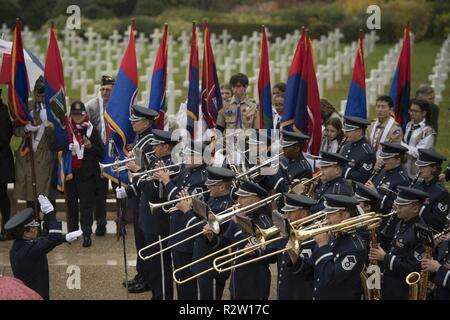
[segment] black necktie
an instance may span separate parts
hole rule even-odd
[[[407,137],[406,142],[409,146],[409,144],[413,131],[419,128],[421,126],[419,125],[414,124],[412,125]]]

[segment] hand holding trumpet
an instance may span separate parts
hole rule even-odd
[[[192,198],[186,198],[186,199],[178,201],[176,205],[176,208],[182,212],[185,213],[191,210],[192,208]],[[182,189],[179,194],[178,197],[179,198],[188,197],[189,195],[188,191],[186,189]]]
[[[170,175],[169,170],[168,170],[165,168],[166,166],[162,160],[160,160],[156,163],[156,167],[155,169],[161,168],[161,170],[158,170],[155,172],[153,174],[154,179],[159,181],[166,185],[169,183],[170,179]]]

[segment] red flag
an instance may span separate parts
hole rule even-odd
[[[320,99],[316,76],[314,68],[314,64],[312,52],[312,42],[309,36],[307,34],[305,44],[305,54],[303,62],[299,92],[299,96],[295,113],[294,124],[294,131],[300,131],[310,137],[308,145],[305,147],[310,154],[319,155],[322,137],[322,118],[320,108]]]
[[[364,55],[363,46],[363,34],[360,30],[358,40],[358,47],[356,55],[352,79],[351,82],[345,111],[345,115],[350,116],[356,116],[362,118],[367,119],[367,106],[366,102],[365,81]]]
[[[393,100],[394,104],[395,119],[405,130],[406,125],[409,121],[409,116],[408,112],[410,95],[411,75],[411,50],[410,29],[409,22],[404,30],[404,35],[401,53],[400,54],[394,76],[390,92],[390,96]]]
[[[302,32],[295,51],[291,64],[287,80],[285,100],[282,116],[281,124],[281,128],[285,130],[292,131],[292,126],[294,122],[295,113],[297,102],[299,98],[299,91],[302,69],[303,71],[303,65],[305,53],[305,28],[302,28]]]
[[[262,33],[260,51],[260,66],[258,82],[259,104],[259,129],[269,129],[269,130],[273,127],[272,104],[271,87],[270,78],[269,61],[269,57],[267,41],[266,34],[264,26],[262,28]]]
[[[32,116],[28,111],[28,99],[29,87],[27,71],[24,57],[21,33],[21,24],[20,20],[16,20],[16,24],[12,49],[11,52],[11,69],[8,90],[10,113],[14,121],[22,124],[26,124],[32,120]]]
[[[166,95],[167,61],[167,48],[168,26],[169,25],[165,24],[164,29],[163,36],[161,40],[159,48],[157,53],[152,76],[151,85],[151,89],[149,103],[149,107],[159,113],[158,117],[154,123],[154,128],[160,129],[164,129],[166,105]]]
[[[215,128],[218,113],[223,112],[223,104],[220,90],[220,86],[217,75],[213,52],[211,46],[208,26],[206,22],[204,24],[204,46],[203,55],[202,78],[202,85],[201,100],[203,116],[207,124],[208,128]]]

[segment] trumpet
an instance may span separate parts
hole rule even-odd
[[[183,163],[185,162],[178,162],[180,163],[171,164],[163,167],[157,168],[152,169],[140,172],[132,173],[130,173],[130,179],[133,180],[133,179],[138,177],[140,178],[147,175],[148,177],[147,176],[146,180],[152,180],[153,178],[153,176],[151,174],[161,170],[164,170],[169,169],[174,167],[178,167],[180,168],[176,171],[170,171],[170,175],[173,175],[179,173],[181,170],[181,165],[185,164]]]
[[[230,220],[234,216],[241,213],[246,214],[251,212],[260,207],[267,205],[277,198],[283,195],[282,193],[278,193],[264,199],[244,207],[236,209],[232,207],[233,210],[224,214],[218,215],[208,215],[208,223],[211,227],[214,233],[218,234],[220,231],[220,224],[224,223]],[[215,269],[212,267],[190,277],[182,280],[178,279],[177,274],[181,271],[186,269],[200,262],[208,259],[221,253],[227,251],[231,247],[236,246],[249,240],[252,236],[249,236],[231,245],[221,249],[203,257],[181,267],[173,271],[173,278],[176,283],[180,285],[188,282],[200,276],[210,272]]]
[[[217,262],[223,259],[222,257],[216,258],[213,263],[216,271],[223,272],[250,264],[284,252],[288,250],[293,250],[298,253],[301,245],[305,241],[319,234],[329,232],[351,232],[358,228],[371,226],[373,224],[381,222],[381,218],[376,213],[372,212],[359,216],[350,218],[340,223],[332,225],[310,228],[309,230],[301,229],[297,230],[290,224],[288,225],[289,229],[289,237],[291,241],[291,244],[285,248],[236,264],[225,268],[220,267],[227,264],[231,264],[244,255],[242,254],[247,254],[271,243],[281,240],[284,236],[276,237],[264,242],[263,244],[259,243],[232,253],[227,255],[227,257],[231,255],[238,255],[230,259],[220,263]]]
[[[122,160],[114,161],[116,162],[106,164],[102,163],[99,162],[99,166],[101,171],[103,172],[104,170],[109,168],[113,168],[113,171],[117,172],[122,171],[126,169],[126,164],[131,161],[134,161],[135,159],[134,155],[133,157],[124,159]],[[121,166],[124,165],[125,163],[125,166]]]
[[[283,151],[278,154],[274,156],[269,158],[258,165],[252,167],[246,171],[236,176],[236,180],[246,176],[250,179],[254,179],[261,174],[257,171],[261,168],[265,166],[271,165],[272,162],[276,160],[285,153]]]
[[[163,208],[163,209],[166,213],[170,213],[175,211],[178,210],[176,207],[172,207],[168,209],[164,209],[165,206],[172,205],[177,203],[180,201],[190,199],[210,192],[210,190],[207,190],[202,192],[190,195],[161,203],[153,203],[149,201],[150,212],[151,210],[152,214],[154,210],[159,208]]]

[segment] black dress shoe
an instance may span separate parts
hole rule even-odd
[[[128,288],[128,292],[131,293],[140,293],[148,291],[150,291],[150,289],[147,285],[140,283],[136,283],[135,285]]]
[[[95,233],[96,236],[104,236],[106,233],[106,226],[97,226]]]
[[[132,279],[127,281],[128,283],[128,288],[132,287],[130,286],[135,286],[138,282],[136,278],[134,278]],[[127,283],[124,281],[123,280],[122,285],[125,287],[127,287]]]
[[[84,239],[83,242],[83,247],[89,247],[93,244],[92,243],[90,235],[88,236],[84,236],[83,239]]]

